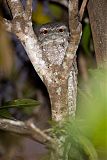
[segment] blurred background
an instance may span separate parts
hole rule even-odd
[[[11,114],[14,119],[25,120],[29,118],[33,119],[37,126],[41,128],[41,129],[49,127],[48,120],[51,120],[51,115],[49,95],[45,86],[40,79],[34,69],[23,47],[20,42],[15,35],[6,32],[6,28],[5,28],[3,23],[2,18],[0,18],[0,106],[3,106],[7,102],[15,99],[24,98],[31,98],[39,101],[40,103],[39,107],[33,108],[34,109],[29,108],[25,109],[12,108],[8,110],[4,117],[6,117]],[[47,151],[44,146],[29,139],[24,137],[2,131],[0,131],[0,160],[26,160],[39,160]],[[83,33],[79,48],[77,53],[78,75],[78,83],[79,93],[84,93],[87,89],[87,84],[89,83],[90,75],[90,70],[96,70],[96,62],[91,32],[88,15],[86,10],[84,17],[82,24],[83,24]],[[49,0],[34,0],[32,5],[33,9],[32,17],[33,27],[35,27],[35,25],[39,25],[55,21],[63,21],[68,22],[68,12],[67,8],[59,4]],[[0,0],[0,17],[4,17],[9,20],[12,20],[12,16],[7,4],[5,0],[4,1]],[[81,106],[85,106],[86,109],[86,103],[84,104],[81,100],[81,94],[78,97],[77,110],[77,114],[80,114]],[[25,5],[27,0],[22,0],[23,7]],[[88,104],[89,109],[91,104]],[[83,95],[82,94],[82,98],[85,99]]]

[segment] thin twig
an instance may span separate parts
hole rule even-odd
[[[84,13],[88,0],[83,0],[79,13],[80,20],[81,22],[84,14]]]
[[[13,132],[18,134],[27,136],[33,139],[34,140],[39,142],[40,143],[45,144],[46,142],[53,143],[54,143],[53,139],[49,136],[43,132],[43,131],[38,128],[32,123],[30,122],[31,123],[20,121],[16,120],[18,121],[16,121],[8,119],[0,118],[0,129],[3,130]]]
[[[16,121],[8,119],[0,118],[0,129],[4,130],[9,131],[15,132],[19,134],[29,134],[30,133],[27,126],[26,126],[24,122],[20,121]]]
[[[42,131],[38,128],[31,122],[29,122],[27,123],[29,127],[32,131],[33,133],[37,133],[46,140],[46,141],[54,144],[55,143],[53,139]]]

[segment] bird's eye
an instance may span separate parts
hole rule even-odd
[[[40,32],[40,33],[45,35],[46,33],[47,35],[48,31],[49,30],[45,29],[41,31]]]
[[[64,32],[64,30],[65,29],[61,28],[60,27],[59,32]]]

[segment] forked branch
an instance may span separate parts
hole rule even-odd
[[[76,74],[75,69],[73,70],[72,64],[74,59],[75,59],[76,52],[80,41],[82,29],[81,30],[81,25],[79,21],[78,0],[69,0],[68,11],[69,9],[69,26],[71,34],[70,41],[67,52],[66,52],[64,57],[63,64],[57,66],[53,64],[53,65],[47,61],[43,59],[42,50],[39,45],[37,39],[34,32],[32,28],[31,14],[32,10],[32,1],[28,0],[27,3],[25,10],[24,9],[21,4],[20,0],[8,0],[9,7],[11,8],[13,19],[11,22],[11,26],[12,30],[20,40],[24,47],[34,67],[38,74],[45,83],[50,95],[51,102],[52,116],[54,117],[53,120],[57,120],[59,121],[63,119],[66,115],[69,115],[68,108],[69,101],[72,100],[69,98],[76,99],[76,91],[74,96],[73,98],[72,93],[74,89],[73,87],[77,86]],[[31,123],[29,124],[24,122],[7,120],[5,119],[0,119],[0,128],[6,130],[16,132],[16,133],[29,135],[42,143],[46,141],[53,143],[52,139],[42,132]],[[68,79],[71,75],[71,81],[70,79],[69,85],[68,83]],[[5,21],[5,25],[9,26],[10,24]],[[37,137],[35,134],[38,134],[38,139]],[[69,107],[73,108],[73,105]],[[70,82],[72,83],[72,87],[70,83]],[[75,109],[72,111],[75,112]],[[75,83],[74,85],[74,81],[76,81]],[[56,99],[56,104],[55,102]]]
[[[20,0],[7,0],[7,2],[11,10],[13,18],[14,19],[18,18],[23,16],[23,8],[21,3]]]
[[[8,119],[0,118],[0,129],[3,130],[13,132],[18,134],[27,136],[40,143],[44,144],[49,143],[53,143],[54,145],[54,140],[49,136],[46,134],[41,130],[35,126],[32,122],[28,121],[25,122],[21,121],[10,120]]]

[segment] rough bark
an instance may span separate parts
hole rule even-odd
[[[51,103],[52,115],[52,119],[56,121],[62,120],[64,118],[70,115],[75,115],[76,108],[76,104],[77,88],[77,69],[76,58],[74,57],[71,71],[69,72],[64,68],[62,66],[53,68],[53,78],[52,83],[48,83],[46,80],[46,86],[48,86],[48,89],[50,97]]]
[[[17,119],[17,121],[1,118],[0,119],[0,129],[7,131],[13,132],[18,134],[27,136],[31,138],[36,141],[37,141],[42,144],[45,144],[46,142],[54,144],[54,140],[51,137],[47,135],[41,130],[34,125],[33,122],[29,121],[24,122],[22,121],[18,121]]]
[[[106,65],[107,67],[107,0],[89,0],[88,7],[89,18],[91,26],[92,33],[94,45],[96,58],[98,66],[101,67]]]

